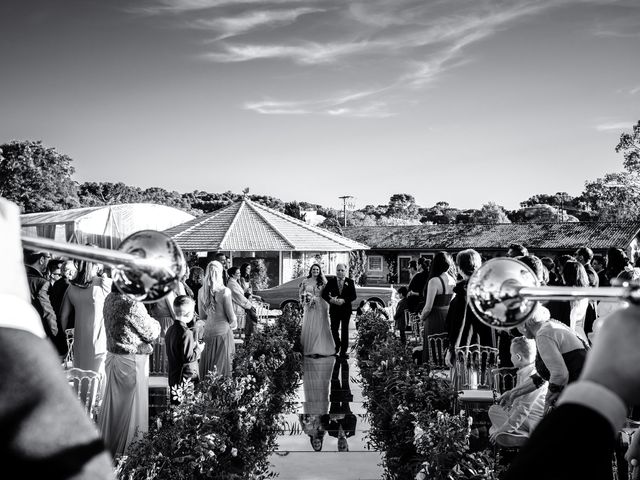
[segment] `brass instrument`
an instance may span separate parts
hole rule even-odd
[[[22,236],[22,244],[25,249],[48,252],[91,262],[107,264],[111,266],[114,283],[121,292],[136,300],[148,303],[158,301],[175,288],[186,270],[186,263],[180,247],[170,238],[163,233],[152,230],[144,230],[132,234],[124,239],[117,250],[112,250],[84,245],[65,243],[41,238]]]
[[[498,257],[490,260],[479,267],[470,278],[467,289],[467,300],[472,310],[481,321],[493,328],[502,329],[511,329],[521,324],[534,313],[538,300],[574,300],[586,298],[597,300],[626,300],[633,303],[640,303],[640,288],[626,284],[619,287],[573,287],[541,286],[534,272],[525,264],[512,258]]]

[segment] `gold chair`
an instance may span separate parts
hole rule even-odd
[[[166,345],[163,337],[160,337],[153,346],[153,352],[152,352],[149,364],[150,364],[149,372],[150,376],[168,376],[168,359],[166,353]]]
[[[76,367],[66,370],[67,379],[70,385],[73,389],[79,401],[80,401],[89,417],[95,420],[97,417],[101,403],[101,391],[103,375],[93,370],[84,370]]]
[[[410,337],[412,337],[416,342],[421,343],[422,336],[421,338],[420,318],[418,314],[409,312],[408,310],[405,310],[405,325],[410,326],[411,328],[411,332]]]
[[[500,367],[491,369],[492,387],[496,395],[500,395],[507,391],[512,389],[516,386],[517,376],[517,367]]]

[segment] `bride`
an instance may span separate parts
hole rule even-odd
[[[331,332],[328,311],[328,305],[322,297],[322,291],[325,286],[327,281],[318,264],[311,265],[308,277],[301,282],[299,291],[300,301],[304,308],[301,339],[304,356],[316,355],[321,356],[335,355],[335,346]]]

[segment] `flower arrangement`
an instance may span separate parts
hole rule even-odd
[[[275,324],[254,333],[234,359],[233,377],[227,378],[212,373],[197,385],[187,384],[172,391],[172,395],[183,402],[159,416],[143,439],[131,445],[125,455],[117,459],[117,477],[123,480],[222,478],[229,479],[251,478],[256,479],[274,478],[275,474],[269,470],[268,457],[275,447],[280,415],[288,412],[299,381],[301,368],[301,354],[294,347],[300,334],[300,313],[289,308]]]
[[[395,336],[388,320],[372,312],[368,312],[359,318],[357,348],[358,362],[362,377],[363,394],[371,426],[368,437],[369,444],[383,453],[383,464],[386,479],[428,478],[433,479],[458,478],[492,478],[492,459],[484,452],[469,454],[469,417],[452,414],[456,393],[448,381],[434,376],[427,365],[417,365],[412,361],[411,352]],[[471,470],[482,473],[475,477],[466,474]],[[444,452],[450,452],[451,456],[440,456]]]

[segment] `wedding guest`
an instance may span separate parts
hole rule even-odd
[[[262,301],[261,297],[253,294],[253,287],[251,281],[251,265],[248,263],[243,263],[240,268],[240,278],[239,283],[243,290],[245,295],[248,299],[258,301]]]
[[[47,269],[45,277],[48,282],[52,285],[62,276],[61,268],[64,260],[58,259],[54,260],[50,260],[47,265]]]
[[[425,264],[423,259],[419,259],[422,261],[418,261],[418,269],[416,274],[412,277],[408,287],[408,292],[407,296],[408,300],[408,307],[411,313],[418,313],[424,304],[424,293],[428,280],[428,272],[425,268]]]
[[[64,298],[61,313],[61,324],[65,330],[73,317],[74,325],[74,341],[73,345],[74,367],[104,373],[104,367],[107,351],[107,341],[104,324],[103,310],[104,302],[112,287],[112,280],[98,275],[102,265],[93,262],[85,261],[79,261],[77,277],[71,281]]]
[[[396,307],[395,316],[394,314],[395,327],[399,330],[400,338],[402,344],[406,344],[406,314],[408,306],[407,305],[407,293],[408,291],[406,287],[402,286],[397,291],[400,298]]]
[[[187,296],[178,296],[174,301],[174,309],[176,317],[173,324],[167,331],[165,339],[168,362],[168,382],[170,389],[188,380],[196,384],[199,380],[199,367],[198,362],[202,349],[193,333],[187,326],[194,316],[194,301]],[[170,402],[175,405],[181,403],[172,393]]]
[[[54,342],[60,356],[64,358],[68,352],[66,333],[61,323],[61,313],[64,297],[71,281],[76,277],[77,273],[75,262],[71,260],[63,261],[61,268],[62,276],[49,288],[49,296],[51,304],[56,314],[58,331]],[[73,316],[68,319],[67,329],[74,327],[75,320]]]
[[[537,373],[533,375],[525,382],[515,388],[504,393],[500,398],[500,406],[509,406],[518,397],[532,392],[541,386],[545,381],[549,382],[547,394],[545,398],[545,412],[554,406],[560,394],[567,385],[577,380],[584,364],[588,349],[586,343],[577,336],[575,332],[562,323],[550,319],[549,312],[545,307],[538,305],[531,316],[518,329],[526,338],[535,339],[538,351],[536,362]]]
[[[447,331],[446,325],[446,321],[449,305],[453,297],[456,284],[455,276],[455,264],[450,254],[446,252],[438,252],[435,256],[432,263],[428,282],[426,286],[425,304],[420,315],[420,319],[423,324],[423,363],[428,362],[428,336],[430,335],[442,333]]]
[[[237,319],[238,318],[243,317],[245,321],[243,325],[238,325],[245,330],[244,331],[246,339],[250,338],[253,331],[258,322],[258,319],[255,306],[251,302],[245,295],[245,292],[240,284],[241,275],[239,267],[232,267],[227,270],[228,276],[227,287],[231,291],[233,304]]]
[[[588,315],[592,324],[595,317],[593,310],[589,311],[590,305],[589,299],[585,298],[582,299],[572,300],[568,302],[570,306],[569,319],[569,327],[583,340],[588,343],[588,340],[585,329],[586,319]],[[571,287],[576,287],[580,288],[589,286],[589,280],[585,268],[577,261],[568,261],[565,265],[563,271],[563,276],[565,280],[565,285]]]
[[[521,244],[517,243],[513,243],[509,245],[506,256],[509,257],[514,258],[528,255],[529,253],[526,247]]]
[[[553,259],[549,257],[542,257],[541,260],[544,266],[548,270],[548,275],[547,284],[551,286],[556,286],[562,284],[555,270],[555,263]]]
[[[450,359],[454,359],[456,346],[465,346],[477,343],[482,345],[496,347],[495,336],[492,329],[479,320],[468,305],[466,300],[467,296],[467,287],[470,276],[481,266],[482,261],[478,252],[472,249],[460,251],[456,256],[456,265],[460,276],[462,280],[457,283],[453,291],[455,295],[450,304],[446,319],[446,323],[450,345]]]
[[[498,405],[492,405],[488,412],[492,425],[489,432],[491,442],[505,447],[514,446],[521,446],[542,418],[544,414],[544,399],[547,393],[547,385],[543,385],[530,393],[517,397],[508,409]],[[512,365],[518,369],[517,374],[516,387],[526,382],[530,376],[536,373],[535,367],[536,349],[535,341],[524,337],[517,337],[512,340],[510,349]]]
[[[18,476],[30,479],[67,480],[99,480],[116,479],[110,456],[106,450],[95,426],[75,397],[60,367],[59,358],[48,340],[38,312],[32,305],[21,249],[19,208],[14,204],[0,197],[0,262],[5,269],[0,279],[0,398],[0,453],[7,476],[9,467]]]
[[[57,316],[51,304],[48,292],[51,284],[46,280],[45,275],[48,263],[51,257],[49,253],[40,251],[36,252],[24,249],[23,254],[27,280],[31,296],[31,303],[38,313],[41,319],[42,325],[47,336],[54,343],[58,330]]]
[[[594,340],[594,344],[578,380],[567,387],[561,395],[556,407],[544,417],[505,474],[506,480],[575,479],[603,479],[612,478],[612,457],[618,433],[625,423],[629,406],[640,404],[640,350],[637,345],[640,334],[640,307],[632,306],[613,312]],[[636,469],[640,458],[638,447],[640,436],[636,433],[626,457]]]
[[[128,446],[148,430],[148,392],[149,356],[153,351],[153,343],[158,339],[161,329],[160,324],[149,315],[144,305],[121,293],[114,285],[111,292],[104,301],[104,325],[107,339],[106,374],[106,387],[101,411],[99,415],[99,426],[106,444],[114,456],[124,454]]]
[[[198,312],[198,293],[202,285],[204,277],[204,271],[201,267],[197,266],[191,266],[189,274],[189,278],[185,281],[192,291],[194,296],[193,296],[195,303],[195,311]]]
[[[605,256],[599,254],[595,254],[593,258],[591,263],[598,276],[598,280],[599,286],[605,287],[606,286],[610,286],[610,284],[606,274],[607,265]]]
[[[237,321],[232,302],[232,298],[230,290],[224,286],[223,279],[224,268],[220,262],[214,260],[207,265],[203,285],[199,292],[199,315],[201,320],[205,321],[204,336],[205,346],[200,359],[199,372],[201,379],[205,379],[209,371],[215,371],[219,375],[230,377],[232,373],[232,359],[235,352],[233,329],[237,328]]]

